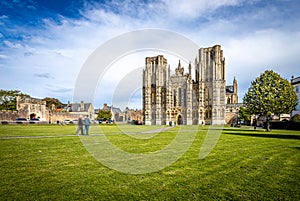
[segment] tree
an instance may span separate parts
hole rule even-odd
[[[267,131],[271,130],[270,129],[269,124],[271,114],[276,114],[278,115],[284,113],[291,113],[296,106],[297,96],[292,85],[287,80],[280,77],[280,75],[271,70],[267,70],[252,82],[250,87],[244,97],[243,101],[245,106],[246,106],[247,110],[250,114],[255,114],[265,116],[267,120],[266,119],[267,127]]]
[[[0,90],[0,110],[16,110],[16,102],[17,96],[26,97],[30,97],[29,95],[21,93],[21,91],[17,90]]]
[[[244,121],[244,124],[248,124],[248,123],[250,120],[250,115],[247,110],[243,107],[240,107],[239,114],[239,119]]]
[[[98,117],[98,119],[102,119],[103,121],[110,120],[112,116],[112,114],[110,110],[99,110]]]
[[[41,100],[46,101],[46,107],[51,108],[53,104],[54,104],[56,108],[61,108],[63,104],[57,99],[55,98],[51,98],[47,97]]]

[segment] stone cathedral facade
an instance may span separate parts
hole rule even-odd
[[[206,48],[200,48],[198,57],[195,59],[194,74],[192,78],[192,63],[189,64],[187,74],[179,61],[178,66],[175,70],[175,74],[171,74],[170,66],[167,63],[167,59],[160,55],[153,57],[146,57],[146,65],[143,71],[143,101],[144,123],[147,125],[165,125],[172,121],[177,124],[190,125],[208,124],[215,125],[220,125],[225,123],[226,98],[225,61],[223,55],[223,51],[220,45]]]

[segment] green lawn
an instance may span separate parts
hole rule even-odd
[[[159,128],[152,126],[132,126],[126,125],[119,127],[111,125],[95,125],[90,128],[91,136],[78,137],[74,135],[77,126],[71,125],[66,126],[50,125],[0,125],[0,200],[300,200],[300,131],[275,130],[268,132],[261,130],[254,130],[250,127],[243,127],[239,128],[225,127],[216,146],[210,154],[204,159],[199,159],[199,150],[205,139],[208,127],[200,128],[191,146],[183,156],[170,166],[157,172],[142,174],[128,174],[113,170],[103,165],[92,156],[83,145],[82,138],[91,140],[104,137],[98,134],[105,131],[109,140],[126,152],[137,153],[149,153],[162,149],[172,142],[180,128],[172,128],[158,134],[148,133],[140,133]],[[188,130],[190,126],[182,126],[181,129]],[[121,133],[120,129],[127,132],[129,136]]]

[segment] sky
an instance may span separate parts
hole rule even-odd
[[[97,49],[107,42],[121,35],[139,30],[154,29],[170,31],[181,35],[196,43],[200,47],[210,47],[218,44],[222,47],[226,61],[226,79],[227,85],[231,85],[235,76],[238,83],[238,94],[240,103],[253,80],[266,70],[273,70],[278,73],[284,78],[290,80],[292,76],[300,76],[300,1],[296,0],[186,0],[147,0],[141,1],[127,0],[121,1],[63,0],[0,0],[0,89],[7,90],[18,90],[36,98],[50,97],[59,99],[62,103],[74,102],[74,89],[79,76],[85,63]],[[98,81],[93,97],[81,97],[84,102],[93,102],[95,108],[102,107],[103,103],[113,104],[117,107],[123,108],[127,106],[134,108],[141,108],[141,88],[135,88],[129,93],[125,88],[142,79],[140,74],[134,70],[143,68],[146,56],[155,56],[159,54],[164,54],[173,70],[177,67],[178,60],[182,59],[186,70],[189,62],[171,53],[157,50],[137,50],[121,56],[113,62]],[[132,72],[138,77],[126,76]],[[123,84],[122,80],[130,80]],[[196,53],[190,57],[197,57]]]

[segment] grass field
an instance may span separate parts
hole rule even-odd
[[[225,127],[216,146],[210,154],[204,159],[199,159],[199,150],[204,141],[208,127],[200,128],[190,148],[181,158],[171,165],[157,172],[142,174],[128,174],[113,170],[101,164],[86,150],[79,137],[75,136],[76,127],[72,125],[65,126],[51,125],[0,125],[0,200],[300,200],[300,131],[275,130],[268,132],[247,127],[237,128]],[[117,126],[109,125],[101,125],[101,129],[113,143],[125,151],[135,153],[145,153],[157,151],[165,147],[174,139],[179,127],[170,129],[155,135],[151,133],[139,135],[139,133],[159,128],[150,126],[123,126],[127,131],[136,135],[135,137],[122,134]],[[83,136],[90,139],[100,132],[99,124],[90,128],[91,136]],[[190,128],[182,126],[181,129]]]

